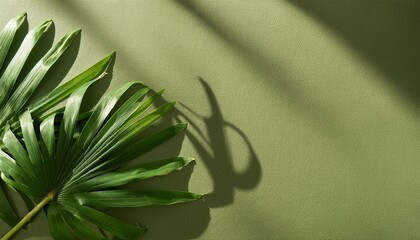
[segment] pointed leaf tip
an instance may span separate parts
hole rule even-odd
[[[112,59],[114,59],[116,55],[116,51],[114,51],[112,52],[102,59],[101,61],[103,61],[107,63],[107,67],[108,69],[110,62],[111,64]]]
[[[41,28],[42,30],[40,31],[45,32],[50,28],[51,24],[52,26],[53,21],[52,19],[50,19],[46,20],[42,25]]]
[[[77,29],[76,29],[71,32],[67,35],[69,40],[70,39],[71,39],[78,35],[78,34],[83,30],[79,28]]]
[[[45,20],[44,24],[52,24],[53,22],[53,20],[52,19],[48,19],[46,20]]]
[[[168,104],[170,108],[171,108],[176,105],[177,102],[175,101],[173,101]]]
[[[181,123],[177,124],[177,125],[180,131],[186,129],[188,127],[188,123]]]
[[[195,158],[188,157],[184,157],[185,166],[193,162],[195,163]]]
[[[20,21],[24,22],[22,21],[27,17],[27,13],[26,12],[22,12],[18,17],[19,21]]]
[[[17,19],[16,23],[17,21],[17,27],[20,27],[26,18],[27,16],[26,12],[21,13],[16,19]]]

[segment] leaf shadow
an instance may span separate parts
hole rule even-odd
[[[301,11],[306,13],[313,18],[329,29],[357,51],[386,76],[384,80],[389,82],[403,93],[405,97],[411,101],[417,106],[420,101],[420,69],[418,66],[418,61],[420,57],[420,29],[417,24],[420,22],[420,1],[381,1],[381,5],[376,1],[341,1],[327,0],[319,1],[297,0],[287,0],[294,6]]]
[[[202,78],[198,79],[202,85],[212,112],[210,117],[201,116],[183,104],[179,107],[191,113],[205,123],[205,133],[199,128],[195,121],[189,117],[178,108],[174,109],[165,120],[154,128],[160,128],[171,125],[175,122],[188,122],[189,128],[184,135],[178,136],[138,159],[139,162],[179,155],[182,145],[182,141],[185,136],[193,145],[198,154],[196,164],[203,164],[209,173],[214,187],[212,192],[206,193],[202,200],[173,206],[154,206],[136,209],[121,209],[109,211],[113,216],[133,224],[138,223],[149,227],[148,233],[145,235],[145,239],[195,239],[201,236],[207,228],[211,219],[210,209],[224,207],[234,202],[234,192],[238,189],[251,190],[257,187],[261,179],[262,172],[259,160],[250,142],[244,133],[238,127],[224,119],[218,102],[214,93],[206,82]],[[154,189],[175,189],[188,191],[188,183],[195,165],[190,165],[181,170],[162,177],[137,182],[127,186],[131,188]],[[241,173],[236,172],[233,165],[234,160],[227,140],[226,131],[227,127],[240,136],[247,147],[249,154],[247,169]],[[168,103],[166,99],[161,99],[156,105]]]
[[[198,78],[203,87],[209,103],[211,111],[211,116],[205,117],[200,115],[185,105],[181,103],[181,106],[196,117],[204,121],[206,128],[206,133],[202,132],[192,119],[180,111],[178,113],[177,120],[180,121],[184,120],[188,122],[196,134],[191,131],[186,132],[187,137],[192,143],[198,153],[200,158],[205,165],[212,178],[214,187],[211,193],[206,194],[206,203],[211,208],[223,207],[234,202],[234,192],[236,189],[251,190],[257,187],[261,179],[262,173],[260,162],[254,149],[251,143],[243,131],[238,127],[224,118],[215,94],[207,83],[203,78]],[[232,130],[242,139],[248,150],[248,159],[242,161],[248,162],[246,170],[239,173],[234,169],[234,161],[241,160],[233,158],[226,132],[228,129]],[[209,146],[208,151],[201,143],[200,138],[206,142]]]

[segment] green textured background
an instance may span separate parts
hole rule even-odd
[[[91,94],[90,103],[106,88],[112,88],[130,80],[141,80],[154,89],[166,88],[165,99],[179,101],[178,110],[171,115],[171,120],[190,121],[189,132],[144,157],[150,159],[179,153],[197,158],[197,164],[172,175],[136,184],[145,188],[179,188],[208,194],[204,201],[168,207],[152,207],[112,211],[114,215],[131,223],[137,223],[151,227],[145,239],[420,239],[420,34],[420,1],[325,0],[196,1],[99,1],[12,1],[0,0],[0,24],[26,10],[30,28],[51,17],[56,24],[37,51],[42,51],[53,41],[74,28],[83,28],[82,37],[71,46],[71,50],[49,76],[56,83],[66,76],[65,80],[86,68],[113,50],[118,51],[111,82],[104,84]],[[49,236],[43,215],[16,238],[24,239],[30,236]],[[3,223],[0,228],[3,233],[7,229]],[[54,84],[50,84],[42,90],[47,91]]]

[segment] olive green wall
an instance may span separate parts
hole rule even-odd
[[[165,100],[179,100],[178,109],[171,116],[171,120],[189,121],[189,132],[142,158],[151,159],[178,154],[197,157],[197,164],[172,175],[140,183],[136,187],[153,188],[179,188],[208,194],[203,201],[175,206],[111,211],[114,215],[129,222],[150,226],[145,239],[420,239],[420,28],[420,1],[305,0],[211,1],[122,0],[108,1],[2,1],[0,5],[0,24],[5,25],[5,21],[27,10],[29,28],[51,17],[56,26],[43,41],[47,45],[72,29],[83,28],[81,39],[71,46],[72,50],[49,75],[52,80],[68,79],[114,50],[118,53],[112,72],[112,82],[103,82],[89,99],[92,104],[106,87],[112,88],[128,81],[139,80],[156,90],[166,88]],[[16,239],[24,239],[29,236],[49,236],[44,217],[40,216]],[[55,84],[49,84],[43,91],[47,91]]]

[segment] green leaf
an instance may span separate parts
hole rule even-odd
[[[13,87],[28,57],[35,45],[43,34],[47,31],[53,21],[48,20],[43,23],[39,25],[29,32],[26,36],[19,48],[17,52],[14,56],[11,61],[2,75],[0,79],[0,89],[2,89],[2,95],[0,95],[0,107],[4,107],[11,93]]]
[[[0,117],[0,124],[2,124],[19,111],[28,100],[44,77],[47,72],[50,68],[59,58],[64,52],[70,44],[72,40],[81,30],[77,30],[70,33],[65,36],[47,52],[43,58],[35,65],[22,82],[16,89],[6,103],[2,114]]]
[[[164,105],[153,111],[144,117],[135,122],[128,126],[125,124],[103,145],[97,151],[90,155],[86,154],[92,160],[88,162],[90,167],[93,163],[98,163],[101,159],[110,154],[118,150],[129,146],[125,145],[136,135],[154,123],[161,118],[173,107],[175,103],[168,103]],[[89,167],[81,171],[86,172],[89,168]]]
[[[26,18],[26,14],[25,12],[13,19],[12,19],[8,22],[3,30],[0,34],[0,70],[2,66],[7,55],[9,49],[11,45],[17,30],[18,30]]]
[[[12,227],[18,223],[19,221],[19,219],[10,205],[5,195],[4,194],[2,189],[0,185],[0,218],[10,226]]]
[[[193,158],[179,157],[175,157],[177,158],[172,158],[155,161],[148,163],[141,164],[133,168],[127,170],[108,173],[91,179],[81,183],[82,184],[74,186],[80,191],[89,190],[91,191],[94,190],[106,189],[107,188],[121,186],[137,180],[141,180],[146,179],[157,176],[162,176],[170,173],[175,170],[179,170],[194,160]]]
[[[127,124],[131,124],[137,120],[135,119],[139,116],[149,108],[161,95],[164,91],[164,89],[161,90],[154,94],[149,98],[144,101],[130,116],[130,117],[127,122]]]
[[[0,149],[0,171],[7,175],[9,177],[11,177],[16,180],[19,181],[23,182],[30,181],[26,174],[20,166],[16,164],[15,160],[14,160],[8,155]]]
[[[55,130],[54,122],[55,118],[55,114],[52,114],[43,121],[41,122],[40,129],[40,136],[41,134],[40,144],[43,157],[43,161],[42,165],[46,181],[46,189],[51,189],[54,183],[53,177],[57,164],[55,160],[56,145]]]
[[[52,91],[47,95],[36,102],[29,107],[30,111],[33,115],[38,116],[49,109],[62,101],[70,95],[70,94],[83,85],[95,79],[101,79],[106,74],[105,70],[106,71],[115,55],[115,53],[112,53],[107,56],[91,67],[69,81],[58,87]]]
[[[73,231],[76,236],[80,239],[99,240],[106,240],[108,239],[102,236],[101,236],[94,232],[88,227],[86,225],[83,221],[73,215],[67,211],[62,209],[61,214],[65,221],[68,225]]]
[[[27,174],[28,178],[32,179],[32,181],[39,182],[41,182],[38,173],[32,163],[25,149],[10,129],[7,129],[5,133],[3,138],[3,142],[4,142],[6,147],[11,154],[14,158],[17,164],[21,167],[25,174]],[[35,191],[41,191],[41,189],[37,187],[35,188],[38,188],[33,190]],[[31,184],[29,183],[31,182],[27,183],[25,184]]]
[[[55,144],[56,139],[55,138],[55,130],[54,126],[55,114],[53,114],[49,116],[43,121],[42,122],[40,126],[41,142],[41,147],[43,154],[43,159],[50,159],[54,157],[56,145]]]
[[[63,120],[61,123],[60,129],[58,137],[56,157],[58,158],[60,162],[65,161],[68,152],[72,141],[79,113],[80,107],[83,97],[85,93],[88,88],[94,81],[92,81],[85,84],[72,93],[67,102],[65,110],[63,116]]]
[[[146,228],[138,226],[131,226],[101,212],[86,206],[79,205],[79,204],[68,201],[64,201],[64,207],[70,212],[81,218],[86,220],[96,225],[109,232],[115,236],[124,239],[138,239],[146,232]]]
[[[41,151],[39,147],[38,140],[36,136],[34,127],[31,115],[30,113],[26,111],[19,117],[20,121],[20,125],[22,132],[23,136],[23,140],[25,143],[26,150],[28,151],[29,156],[29,160],[31,161],[37,172],[39,172],[39,170],[42,165],[42,160]],[[42,183],[46,184],[46,181]]]
[[[188,125],[185,123],[182,123],[169,127],[154,134],[135,143],[131,144],[127,147],[126,147],[124,151],[115,151],[118,153],[113,156],[109,162],[114,163],[118,163],[122,164],[140,155],[145,153],[166,141],[173,137],[184,130]]]
[[[129,122],[122,127],[122,130],[118,137],[118,142],[117,142],[115,147],[118,147],[123,144],[148,127],[164,116],[174,107],[175,103],[176,102],[171,102],[163,105],[158,108],[147,115],[136,121]]]
[[[49,229],[51,234],[55,239],[66,240],[72,240],[73,238],[71,233],[61,213],[62,211],[60,205],[57,203],[52,203],[48,208],[48,212],[47,216]]]
[[[1,177],[3,181],[13,189],[16,191],[20,191],[25,192],[30,199],[33,200],[36,198],[37,192],[37,191],[23,183],[14,181],[8,177],[2,172],[1,173]]]
[[[84,126],[84,127],[78,138],[76,143],[74,146],[75,148],[84,149],[89,142],[91,141],[98,131],[119,99],[132,85],[137,84],[142,84],[139,82],[129,82],[114,90],[107,94],[99,103]]]
[[[91,153],[96,152],[100,148],[116,134],[117,130],[121,128],[121,127],[129,118],[136,110],[145,104],[144,101],[142,104],[138,104],[149,90],[149,89],[145,88],[140,90],[135,94],[117,110],[101,129],[92,141],[94,143],[86,150]]]
[[[87,170],[88,172],[87,166],[91,165],[95,160],[102,160],[92,157],[95,153],[99,154],[107,149],[104,146],[114,139],[118,131],[131,115],[139,106],[138,103],[144,96],[149,89],[145,88],[140,90],[135,94],[116,111],[112,116],[104,125],[92,141],[88,148],[85,150],[84,161],[75,167],[74,171],[76,174],[72,176],[70,183],[79,180],[80,175],[81,175]]]
[[[95,207],[140,207],[152,205],[170,205],[187,202],[193,201],[198,199],[202,197],[202,195],[189,192],[179,191],[162,190],[150,191],[128,190],[108,190],[106,191],[100,191],[87,193],[83,193],[75,195],[75,197],[80,204]]]
[[[55,178],[53,181],[57,187],[61,186],[67,179],[68,174],[72,169],[75,163],[68,161],[73,157],[68,155],[70,148],[72,144],[75,131],[81,103],[84,95],[89,86],[95,82],[95,79],[85,84],[72,93],[67,102],[60,128],[59,135],[58,135],[56,152],[54,161],[56,162],[55,169]]]

